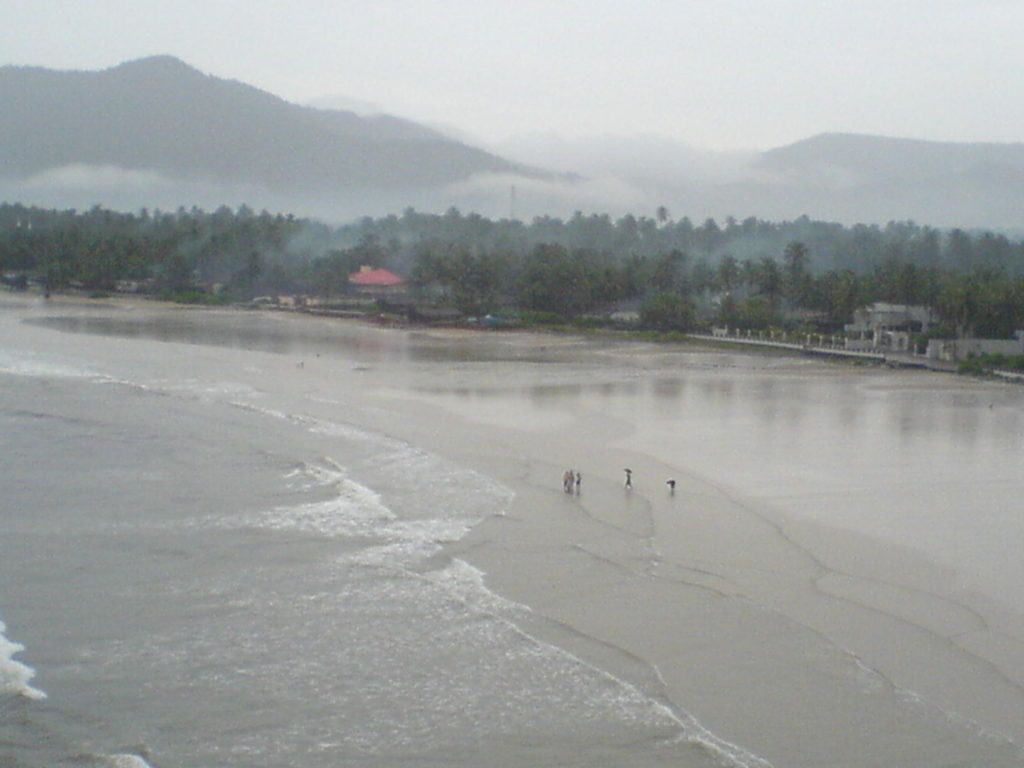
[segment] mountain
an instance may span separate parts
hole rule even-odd
[[[437,129],[397,117],[297,105],[248,85],[207,75],[170,56],[156,56],[93,72],[66,72],[34,67],[0,67],[0,199],[53,207],[85,207],[96,204],[124,210],[241,204],[337,221],[394,213],[410,205],[423,211],[442,211],[451,206],[493,217],[571,216],[574,212],[651,215],[664,205],[674,217],[782,220],[806,216],[849,224],[910,220],[934,226],[1024,231],[1024,144],[957,144],[839,133],[823,134],[764,152],[711,152],[658,136],[572,138],[544,135],[516,138],[482,150],[450,127]],[[346,104],[335,96],[324,105]]]
[[[425,187],[459,181],[480,173],[532,173],[526,169],[413,122],[383,115],[361,117],[351,112],[298,106],[246,84],[206,75],[171,56],[155,56],[96,72],[65,72],[32,67],[0,67],[0,177],[29,178],[65,166],[114,167],[185,181],[249,185],[278,190],[300,190],[304,193]]]
[[[794,219],[802,215],[849,224],[911,220],[932,226],[1024,230],[1024,144],[969,144],[835,133],[823,134],[767,151],[717,152],[690,147],[672,139],[648,136],[598,137],[568,141],[558,136],[518,136],[491,149],[517,161],[562,170],[570,167],[587,178],[578,185],[579,196],[604,192],[606,201],[625,201],[627,209],[650,216],[662,204],[677,216],[687,216],[694,220],[755,217],[770,220]]]
[[[780,199],[801,204],[809,215],[875,222],[906,219],[939,226],[974,228],[1020,229],[1024,223],[1024,144],[957,143],[847,134],[823,134],[763,153],[752,167],[758,188],[779,193]]]
[[[926,183],[953,178],[985,177],[994,172],[1024,178],[1024,144],[957,143],[836,133],[826,133],[763,153],[758,162],[761,169],[806,183],[820,183],[826,186],[887,183],[891,182]]]

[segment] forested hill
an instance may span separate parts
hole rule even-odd
[[[169,178],[221,183],[254,184],[274,189],[331,190],[407,188],[448,183],[486,172],[529,172],[496,156],[452,140],[416,123],[386,116],[362,118],[350,112],[314,109],[293,104],[251,86],[206,75],[168,55],[132,61],[100,72],[66,72],[33,67],[0,66],[0,176],[23,178],[68,165],[101,166],[157,172]]]

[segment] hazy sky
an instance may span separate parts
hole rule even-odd
[[[495,142],[514,134],[547,132],[570,136],[653,134],[675,138],[698,147],[767,149],[829,130],[952,141],[1024,142],[1024,0],[473,0],[0,0],[0,64],[35,65],[58,69],[101,69],[148,55],[171,54],[209,74],[243,81],[297,103],[335,94],[379,104],[387,111],[424,121],[450,124],[484,141]]]

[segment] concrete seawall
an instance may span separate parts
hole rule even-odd
[[[915,367],[947,372],[954,372],[958,369],[956,363],[932,359],[912,353],[881,350],[850,350],[836,346],[818,346],[793,342],[701,334],[689,334],[690,338],[705,341],[755,347],[771,348],[796,352],[804,354],[867,361],[904,367]]]

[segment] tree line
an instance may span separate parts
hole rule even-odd
[[[330,299],[348,292],[348,275],[364,264],[386,267],[406,277],[417,299],[454,307],[466,315],[511,313],[540,319],[593,322],[614,308],[635,310],[649,327],[678,331],[717,323],[752,329],[801,325],[825,332],[840,330],[856,309],[876,301],[932,306],[941,320],[940,334],[1007,337],[1024,325],[1024,242],[996,232],[943,231],[909,222],[849,226],[803,218],[785,222],[727,218],[723,222],[674,220],[664,207],[650,217],[575,214],[567,219],[539,217],[530,221],[494,220],[452,209],[441,215],[407,210],[400,215],[364,219],[337,227],[313,220],[224,206],[210,213],[198,208],[127,213],[96,207],[79,213],[4,203],[0,207],[0,271],[31,276],[53,290],[75,284],[94,292],[113,291],[120,280],[145,281],[158,295],[206,300],[244,300],[260,295],[298,293]]]

